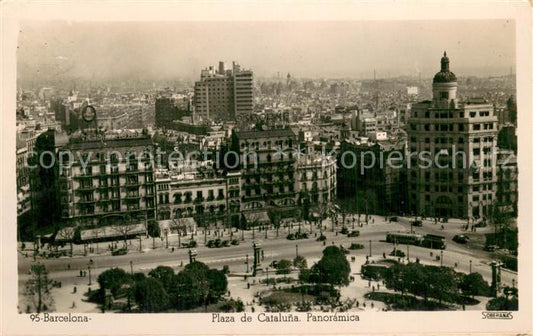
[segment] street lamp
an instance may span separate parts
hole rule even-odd
[[[130,272],[132,276],[133,274],[133,263],[130,259]]]
[[[372,257],[372,240],[369,240],[369,256]]]
[[[296,251],[296,257],[298,257],[298,245],[297,243],[295,247]]]
[[[472,260],[470,260],[469,263],[469,273],[472,273]]]
[[[440,253],[441,257],[440,258],[441,266],[440,264],[441,268],[443,265],[443,252],[441,249]]]
[[[91,268],[89,264],[88,268],[89,278],[89,285],[88,283],[89,287],[92,283],[91,282]]]

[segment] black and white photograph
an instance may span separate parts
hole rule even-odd
[[[15,301],[3,307],[34,326],[33,335],[44,323],[90,329],[101,316],[115,321],[116,327],[145,316],[196,320],[217,334],[217,326],[232,327],[219,333],[251,333],[244,322],[260,323],[265,334],[271,326],[285,324],[293,332],[334,333],[342,325],[346,334],[371,317],[374,324],[408,312],[475,316],[475,324],[488,318],[511,328],[513,318],[531,307],[531,169],[520,164],[521,156],[531,155],[531,123],[522,114],[531,114],[531,92],[519,93],[521,71],[532,71],[517,52],[520,26],[515,18],[489,17],[484,19],[267,20],[190,17],[190,20],[83,20],[56,14],[53,19],[26,18],[17,22],[12,104],[1,113],[8,115],[11,146],[3,146],[8,157],[16,153],[4,198],[16,199],[16,208],[3,209],[4,227],[10,226],[9,251],[13,281],[8,282]]]

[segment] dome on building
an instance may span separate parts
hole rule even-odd
[[[441,71],[436,74],[435,75],[433,79],[433,83],[442,83],[457,82],[457,78],[454,73],[449,70],[449,59],[446,55],[446,52],[444,52],[444,56],[441,59]]]

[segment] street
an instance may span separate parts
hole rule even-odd
[[[152,269],[160,265],[169,266],[177,271],[189,262],[188,248],[165,248],[165,242],[156,238],[157,248],[152,250],[152,238],[147,238],[142,241],[143,251],[139,252],[138,239],[133,239],[127,254],[113,257],[108,251],[101,254],[46,259],[38,258],[48,268],[50,279],[62,282],[61,288],[53,289],[57,311],[62,307],[70,311],[89,312],[98,312],[95,304],[81,302],[82,295],[90,288],[94,290],[98,288],[97,278],[100,273],[110,268],[118,267],[128,271],[148,273]],[[364,224],[359,228],[355,223],[355,229],[360,231],[360,237],[351,237],[331,231],[331,219],[324,220],[322,233],[326,236],[326,245],[334,244],[348,248],[353,241],[364,245],[364,250],[350,250],[348,261],[354,255],[358,264],[362,263],[368,255],[370,260],[378,260],[383,258],[383,253],[388,255],[394,248],[393,244],[384,242],[387,231],[410,231],[410,218],[399,218],[398,222],[386,222],[384,217],[372,215],[368,225]],[[417,233],[429,233],[445,236],[447,240],[447,247],[442,253],[442,264],[464,273],[479,272],[490,283],[491,279],[490,252],[469,249],[468,244],[461,245],[452,241],[452,237],[461,231],[462,222],[446,223],[443,231],[440,225],[428,220],[423,222],[423,226],[415,228]],[[315,234],[320,235],[318,227],[314,227],[309,239],[295,240],[287,240],[288,228],[281,227],[278,239],[275,230],[268,230],[268,239],[264,239],[264,231],[255,231],[255,241],[261,244],[265,255],[262,264],[264,270],[274,260],[287,259],[292,260],[297,254],[307,258],[309,267],[321,257],[325,242],[316,241]],[[248,255],[248,270],[250,274],[253,262],[252,231],[245,232],[244,241],[240,241],[241,233],[234,233],[233,238],[239,239],[240,245],[218,248],[203,247],[204,237],[201,230],[195,239],[200,245],[194,249],[198,252],[196,259],[213,268],[222,268],[225,264],[230,268],[230,285],[234,275],[243,275],[247,270],[246,260]],[[441,256],[441,251],[417,246],[398,245],[397,248],[405,252],[410,261],[414,262],[417,258],[424,264],[440,265],[441,261],[436,261],[436,256]],[[19,254],[18,262],[20,307],[24,307],[23,300],[24,285],[29,277],[28,272],[34,258]],[[517,283],[517,274],[502,268],[502,284],[511,285],[513,280]],[[169,237],[169,246],[177,246],[177,236],[173,235]],[[73,286],[79,287],[76,297],[71,294]],[[106,244],[100,242],[99,251],[104,252]],[[310,232],[311,227],[307,225],[302,227],[302,231]],[[211,229],[211,234],[207,239],[215,239],[215,231]],[[352,266],[352,274],[359,274],[359,269]],[[345,225],[351,231],[354,223],[350,222]],[[227,230],[220,239],[229,239]],[[189,241],[190,235],[186,238],[181,237],[181,242]],[[299,228],[295,225],[290,232],[295,233]],[[80,277],[80,271],[88,273],[85,277]],[[79,301],[71,305],[74,296]],[[339,230],[343,221],[339,220]],[[348,295],[344,290],[343,295]]]

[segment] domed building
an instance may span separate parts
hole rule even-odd
[[[450,60],[445,51],[440,63],[440,70],[433,78],[433,99],[417,103],[413,105],[407,128],[408,136],[408,180],[409,184],[408,201],[411,213],[424,216],[447,218],[467,218],[471,220],[479,220],[490,215],[492,205],[495,201],[497,174],[496,170],[497,134],[497,117],[492,104],[480,98],[461,101],[457,93],[458,87],[456,75],[450,70]]]

